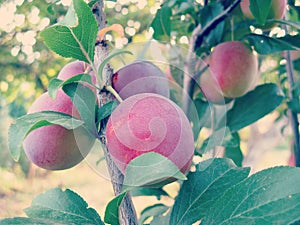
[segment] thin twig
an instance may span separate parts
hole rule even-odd
[[[100,140],[102,144],[108,168],[115,195],[122,193],[122,188],[124,177],[113,161],[108,151],[106,143],[105,135],[105,131],[106,121],[101,124],[100,136]],[[120,207],[121,225],[138,225],[135,209],[130,195],[128,193],[124,199]],[[103,0],[99,0],[93,7],[93,12],[95,16],[98,23],[98,28],[99,30],[103,29],[106,25],[106,16],[103,9],[104,9]],[[102,42],[97,43],[95,50],[95,62],[97,69],[99,65],[107,56],[109,52],[105,41],[100,41]],[[113,73],[113,70],[108,63],[103,70],[103,80],[106,86],[110,86]],[[100,106],[114,99],[111,93],[103,91],[98,94],[100,94]]]
[[[296,112],[293,112],[290,108],[289,111],[290,115],[292,130],[294,138],[294,144],[295,164],[298,167],[300,167],[300,141],[299,126],[299,122],[298,117]],[[286,67],[287,75],[289,86],[289,94],[291,99],[296,99],[294,98],[299,96],[294,96],[292,89],[293,89],[295,83],[294,78],[293,67],[293,63],[290,56],[290,52],[288,51],[286,51],[286,56],[285,54],[286,60]]]
[[[294,149],[295,159],[295,165],[300,168],[300,142],[299,125],[298,114],[291,109],[289,109],[290,116],[291,122],[292,130],[294,137]],[[287,77],[289,85],[289,95],[292,100],[298,98],[298,96],[295,96],[293,92],[294,84],[295,86],[294,71],[293,62],[291,58],[290,51],[286,51],[285,58],[286,56],[286,65]],[[288,29],[286,25],[282,25],[286,33],[288,33]]]
[[[195,52],[197,47],[201,45],[204,37],[221,22],[230,14],[241,1],[242,0],[235,0],[231,5],[226,8],[223,12],[213,19],[204,27],[199,32],[195,34],[196,36],[195,43],[193,44],[194,50],[193,48],[193,52]]]
[[[183,104],[183,108],[184,112],[188,115],[189,113],[191,100],[193,96],[195,84],[196,79],[199,79],[195,76],[199,76],[199,73],[195,73],[196,64],[197,62],[197,58],[195,53],[198,47],[202,45],[203,38],[221,22],[230,14],[241,1],[242,0],[235,0],[231,5],[227,7],[224,11],[213,19],[206,25],[202,29],[200,24],[195,28],[191,37],[190,41],[188,54],[186,60],[184,71],[185,71],[184,83]]]

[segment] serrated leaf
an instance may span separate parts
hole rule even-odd
[[[206,218],[202,221],[201,225],[216,224],[230,224],[234,225],[253,224],[259,225],[272,224],[290,224],[300,219],[299,209],[300,211],[300,186],[295,184],[300,183],[300,169],[295,167],[275,167],[256,173],[230,189],[219,198],[215,200],[215,203],[211,206]]]
[[[51,221],[57,221],[57,224],[87,224],[104,225],[100,217],[97,213],[93,208],[89,208],[86,202],[79,195],[72,191],[68,189],[64,191],[58,188],[53,188],[44,193],[39,195],[32,200],[32,205],[24,210],[26,214],[29,218],[40,219],[48,219]]]
[[[90,88],[83,85],[79,83],[70,83],[63,86],[63,91],[69,96],[76,107],[81,117],[84,122],[84,125],[87,129],[93,136],[97,137],[97,130],[95,121],[96,119],[95,104],[96,106],[96,97],[94,93]]]
[[[125,176],[123,185],[124,189],[122,190],[129,190],[134,187],[147,186],[151,185],[152,186],[160,185],[164,181],[168,179],[173,178],[182,180],[186,180],[186,176],[180,172],[179,168],[171,161],[167,158],[157,153],[153,152],[149,152],[141,155],[130,161],[126,168]]]
[[[55,99],[56,94],[57,90],[65,85],[73,83],[80,82],[86,83],[92,85],[93,85],[92,83],[91,76],[87,74],[81,74],[74,76],[64,81],[57,78],[53,78],[49,83],[48,88],[48,92],[51,98],[54,99]]]
[[[184,181],[179,193],[175,200],[170,219],[170,225],[185,224],[191,224],[205,217],[211,209],[211,205],[219,198],[221,197],[226,190],[240,182],[246,178],[250,172],[249,168],[239,168],[234,165],[231,160],[222,158],[213,158],[205,161],[199,164],[195,172],[191,172],[188,176],[188,180]]]
[[[97,123],[109,116],[110,116],[110,115],[118,105],[119,104],[115,101],[111,101],[107,103],[100,108],[98,109],[97,116]]]
[[[247,34],[243,39],[248,41],[250,45],[252,45],[256,51],[260,54],[272,54],[280,52],[287,50],[295,50],[299,49],[299,45],[300,37],[298,36],[292,36],[280,38],[275,38],[264,35],[254,34]]]
[[[126,192],[124,192],[117,196],[108,203],[105,210],[105,214],[104,219],[105,223],[107,223],[113,225],[120,225],[119,218],[119,208],[123,200],[126,195]]]
[[[46,126],[54,124],[62,126],[68,129],[75,129],[83,125],[85,123],[82,121],[74,118],[70,115],[58,112],[48,111],[42,111],[44,112],[39,112],[25,115],[19,118],[13,123],[11,125],[8,133],[9,149],[13,159],[18,161],[22,150],[22,145],[23,141],[28,134],[35,129],[40,128],[38,127]]]
[[[250,9],[252,13],[252,14],[257,21],[259,23],[263,25],[265,24],[266,20],[271,8],[271,4],[272,0],[263,0],[265,1],[257,0],[250,0]]]
[[[233,106],[227,113],[227,120],[226,118],[227,125],[231,132],[233,133],[247,126],[260,119],[272,111],[279,106],[284,98],[282,92],[276,84],[268,83],[270,84],[265,84],[257,86],[254,90],[249,92],[243,96],[236,99]]]
[[[171,31],[171,20],[172,12],[171,8],[167,6],[163,6],[162,8],[158,10],[151,24],[151,26],[154,30],[153,38],[160,41],[168,41],[170,37]]]
[[[145,221],[146,220],[151,217],[155,217],[153,218],[160,216],[164,213],[169,209],[169,207],[163,204],[159,203],[160,204],[157,204],[150,206],[146,208],[141,212],[141,216],[139,220],[139,224],[143,224]]]
[[[94,51],[97,34],[98,30],[97,23],[89,6],[82,0],[74,0],[73,2],[75,11],[78,19],[78,24],[76,27],[72,27],[64,25],[57,24],[49,27],[42,31],[40,35],[44,40],[46,45],[52,50],[58,54],[64,57],[70,57],[84,61],[92,64],[94,57]],[[69,20],[68,23],[72,23]]]

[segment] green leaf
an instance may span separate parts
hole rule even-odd
[[[36,219],[35,217],[35,219],[23,217],[16,217],[14,218],[9,218],[1,220],[0,221],[0,225],[75,225],[74,223],[66,222],[68,223],[59,222],[58,224],[58,222],[54,220]]]
[[[151,221],[150,225],[170,225],[169,220],[170,222],[170,214],[168,213],[167,215],[163,216],[159,216],[153,217],[155,218]]]
[[[102,73],[105,66],[112,58],[118,55],[123,54],[132,54],[130,55],[134,54],[132,52],[128,50],[118,49],[114,49],[114,50],[110,52],[108,56],[103,60],[99,66],[98,71],[98,75],[99,73],[100,77],[102,77]]]
[[[300,23],[296,21],[286,20],[282,19],[282,20],[273,19],[275,20],[268,20],[267,22],[273,23],[277,23],[284,24],[288,25],[297,29],[300,29]]]
[[[299,49],[299,43],[300,39],[298,35],[296,36],[290,36],[282,38],[275,38],[264,35],[254,34],[247,34],[243,39],[248,41],[250,45],[252,45],[256,51],[260,54],[272,54],[280,52],[287,50],[295,50]]]
[[[194,138],[197,139],[199,135],[198,135],[200,130],[205,124],[209,123],[210,117],[210,111],[208,102],[204,101],[201,99],[197,97],[193,101],[193,105],[196,107],[191,107],[188,118],[189,118],[191,122],[192,120],[193,126],[192,126],[194,134]]]
[[[57,24],[49,27],[43,30],[40,35],[44,40],[46,45],[52,50],[58,54],[64,57],[70,57],[84,61],[92,64],[94,57],[94,51],[96,40],[98,30],[97,23],[89,6],[82,0],[74,0],[73,2],[75,11],[78,19],[78,23],[76,27]],[[68,24],[72,23],[72,20],[68,19],[64,24]]]
[[[263,0],[265,1],[257,0],[250,0],[250,9],[254,17],[257,21],[259,24],[264,25],[266,21],[266,20],[271,8],[271,0]]]
[[[224,6],[221,3],[217,2],[216,3],[212,3],[203,8],[201,12],[201,24],[203,27],[209,23],[216,17],[221,14],[224,10]],[[211,46],[217,45],[222,40],[225,22],[223,21],[210,31],[205,40]]]
[[[93,0],[88,3],[89,7],[91,7],[91,9],[94,5],[95,4],[100,0]]]
[[[206,153],[210,150],[213,149],[218,146],[226,146],[228,141],[231,141],[229,140],[228,139],[228,135],[231,135],[229,130],[226,126],[222,128],[215,131],[206,139],[204,141],[200,148],[198,148],[196,149],[196,153],[201,156],[202,155]]]
[[[51,98],[54,99],[55,99],[56,94],[57,90],[65,85],[78,82],[87,83],[91,85],[93,85],[92,83],[91,76],[87,74],[80,74],[75,76],[74,76],[64,81],[56,78],[53,78],[49,83],[48,88],[48,92]]]
[[[300,169],[295,167],[275,167],[256,173],[230,189],[216,200],[211,206],[206,218],[202,221],[201,225],[216,224],[230,224],[234,225],[253,224],[259,225],[272,224],[290,224],[300,219],[299,209],[300,211],[300,186],[295,184],[300,184]]]
[[[169,196],[169,194],[161,188],[149,188],[139,187],[135,187],[137,188],[133,188],[130,192],[131,196],[154,196],[159,200],[160,200],[162,196]]]
[[[171,31],[171,21],[172,11],[170,7],[164,6],[162,8],[158,10],[151,24],[151,26],[154,30],[153,38],[160,41],[168,41],[170,37]]]
[[[238,166],[242,166],[243,156],[243,154],[240,147],[240,138],[238,134],[239,133],[233,133],[231,137],[231,140],[226,144],[225,148],[224,157],[232,159],[234,163]]]
[[[246,179],[250,171],[250,168],[239,168],[234,165],[231,160],[222,158],[213,158],[205,161],[199,164],[195,172],[191,172],[188,176],[188,180],[184,181],[184,182],[176,199],[171,213],[170,221],[170,225],[185,224],[191,224],[205,217],[211,211],[213,203],[223,195],[225,191],[245,179]]]
[[[139,224],[143,224],[148,218],[152,217],[156,217],[161,215],[166,212],[169,208],[169,207],[163,204],[159,203],[160,204],[157,204],[150,206],[146,208],[141,212],[141,216],[139,220]]]
[[[146,186],[147,185],[156,186],[156,185],[160,186],[161,182],[173,178],[182,180],[186,180],[186,176],[180,172],[179,168],[171,161],[167,158],[157,153],[153,152],[149,152],[141,155],[130,161],[126,168],[125,176],[124,181],[124,191],[132,189],[134,187]]]
[[[126,192],[124,192],[122,193],[114,198],[114,199],[109,202],[107,206],[106,206],[104,219],[105,223],[107,223],[113,225],[120,225],[119,218],[119,208],[123,200],[126,195]]]
[[[87,204],[79,195],[72,191],[68,189],[64,191],[58,188],[54,188],[34,198],[30,207],[24,210],[26,214],[29,218],[40,219],[47,219],[51,221],[57,221],[56,225],[57,224],[91,224],[104,225],[100,217],[97,213],[93,208],[89,208]]]
[[[277,107],[279,106],[284,98],[282,92],[276,84],[268,83],[270,84],[265,84],[257,86],[254,90],[249,92],[245,95],[241,97],[236,99],[233,106],[227,113],[227,125],[232,133],[233,133],[247,126],[260,119],[271,112]]]
[[[70,83],[63,86],[63,91],[69,96],[76,107],[81,117],[84,122],[84,125],[87,129],[93,136],[97,137],[97,130],[95,121],[96,117],[95,109],[96,101],[96,97],[93,91],[88,87],[86,87],[79,83]]]
[[[118,105],[119,104],[115,101],[111,101],[107,103],[100,108],[98,109],[97,116],[97,123],[98,123],[102,120],[108,117],[114,110]]]
[[[62,126],[69,130],[78,128],[84,124],[84,122],[80,120],[74,118],[70,115],[58,112],[48,111],[42,111],[44,112],[39,112],[25,115],[19,118],[13,123],[11,125],[9,129],[8,135],[9,147],[12,158],[17,161],[19,160],[22,149],[22,145],[23,141],[28,134],[35,129],[40,128],[38,127],[46,126],[54,124]]]

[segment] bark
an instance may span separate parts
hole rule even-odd
[[[102,144],[105,156],[108,169],[113,187],[113,189],[116,196],[122,192],[122,187],[124,176],[117,167],[111,158],[107,148],[105,134],[105,127],[107,121],[103,121],[101,125],[100,135],[100,140]],[[120,223],[123,225],[133,225],[138,224],[135,209],[129,192],[125,197],[120,207]],[[98,25],[98,30],[103,29],[106,25],[106,16],[104,12],[104,7],[103,0],[99,0],[93,7],[93,12],[96,18]],[[102,40],[97,43],[95,49],[95,57],[94,62],[97,69],[99,65],[105,58],[109,53],[107,45],[105,41],[106,40]],[[111,79],[113,74],[113,70],[108,63],[103,70],[103,80],[106,86],[111,85]],[[115,99],[109,92],[105,91],[99,92],[100,106],[102,106],[106,103]]]

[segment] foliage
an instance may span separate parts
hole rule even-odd
[[[196,54],[196,61],[208,58],[212,48],[225,41],[241,40],[259,55],[261,69],[264,62],[273,57],[277,64],[269,74],[276,73],[276,79],[266,78],[268,71],[262,76],[261,83],[244,95],[235,99],[224,107],[225,113],[216,115],[216,108],[204,98],[198,85],[189,94],[195,106],[196,114],[201,117],[199,121],[190,118],[194,124],[196,147],[195,155],[201,156],[220,145],[224,150],[223,158],[211,158],[194,164],[191,171],[185,176],[170,160],[156,153],[147,153],[136,158],[128,164],[121,193],[111,200],[107,206],[103,222],[95,210],[90,208],[81,197],[70,190],[53,189],[36,197],[29,208],[25,209],[26,218],[14,218],[1,220],[0,224],[100,224],[106,223],[116,225],[120,224],[119,209],[128,192],[140,195],[173,198],[162,188],[166,183],[162,182],[158,187],[151,185],[169,178],[168,182],[179,179],[180,189],[171,207],[158,203],[143,210],[140,216],[140,223],[161,224],[191,224],[198,222],[205,224],[292,224],[300,220],[299,211],[300,187],[294,184],[300,183],[300,169],[295,167],[274,167],[250,175],[250,168],[242,167],[243,155],[241,148],[239,131],[277,109],[299,113],[299,82],[291,84],[286,69],[282,64],[287,64],[291,60],[283,60],[282,56],[272,54],[290,50],[299,50],[300,35],[296,34],[300,26],[298,19],[299,10],[294,1],[289,1],[290,8],[286,15],[297,20],[289,22],[277,20],[277,30],[263,31],[259,28],[266,22],[270,1],[265,1],[260,7],[256,7],[259,1],[251,0],[251,10],[255,17],[253,21],[243,17],[238,7],[231,11],[227,11],[228,15],[221,16],[232,5],[232,1],[205,1],[201,3],[189,0],[183,1],[166,0],[158,9],[152,21],[153,38],[171,51],[178,50],[181,57],[170,58],[170,63],[176,66],[185,65],[190,58],[186,56],[181,41],[191,36],[196,39],[195,43],[187,42],[193,47],[191,51]],[[22,141],[34,129],[52,124],[56,124],[72,129],[82,125],[93,135],[100,139],[98,131],[102,130],[106,119],[116,107],[116,102],[110,102],[101,107],[95,106],[96,97],[92,90],[84,85],[91,85],[91,81],[82,74],[64,81],[55,78],[50,82],[49,91],[53,97],[60,87],[71,99],[81,115],[80,120],[64,114],[52,112],[42,112],[21,117],[11,126],[9,136],[12,156],[16,159],[20,158]],[[82,0],[74,0],[63,23],[52,25],[41,32],[41,36],[49,48],[61,56],[70,57],[88,62],[98,77],[99,89],[111,90],[111,86],[106,87],[102,79],[99,79],[108,60],[128,51],[117,51],[108,56],[98,68],[93,60],[97,33],[96,21],[89,5]],[[203,129],[211,130],[211,135],[199,144],[198,140]],[[174,79],[179,87],[186,87],[182,79]],[[203,33],[193,33],[200,26],[208,29]],[[200,121],[210,113],[214,115],[206,121]],[[4,52],[8,49],[7,39],[5,42]],[[285,116],[285,113],[279,113],[279,118]],[[196,75],[199,68],[193,68]],[[49,68],[51,64],[45,64],[45,68]],[[295,71],[300,70],[295,63]],[[156,162],[163,162],[159,167]],[[118,20],[119,16],[110,21]],[[108,15],[113,12],[108,9]],[[284,31],[280,26],[286,26]],[[73,21],[77,21],[75,27]]]

